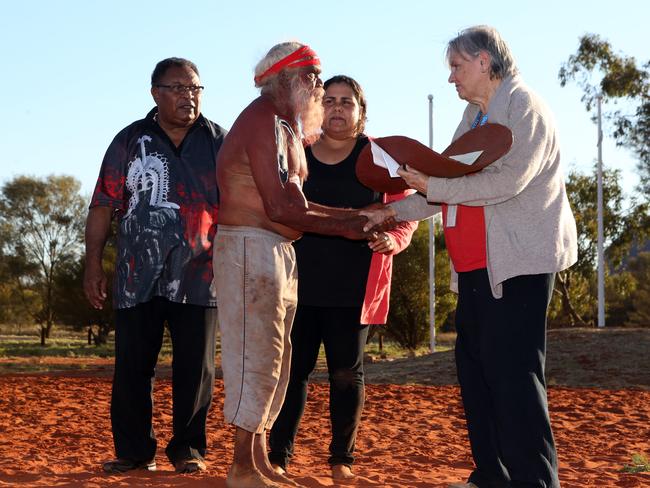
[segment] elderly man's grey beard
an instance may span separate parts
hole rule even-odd
[[[306,88],[303,81],[297,76],[292,83],[291,98],[291,106],[302,137],[306,144],[310,144],[316,141],[320,137],[322,124],[324,116],[324,110],[322,104],[322,99],[324,95],[324,90],[322,87]]]

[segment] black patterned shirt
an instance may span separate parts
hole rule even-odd
[[[144,119],[136,121],[118,133],[106,152],[90,206],[107,206],[115,209],[118,221],[117,252],[113,292],[114,308],[129,308],[159,295],[174,302],[216,307],[216,299],[211,288],[212,276],[212,245],[217,227],[218,193],[216,182],[216,164],[217,154],[226,133],[224,129],[201,115],[189,130],[180,146],[176,147],[155,120],[156,107]]]

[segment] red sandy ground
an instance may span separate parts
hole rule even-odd
[[[113,456],[109,416],[110,380],[105,371],[94,371],[0,376],[0,487],[214,487],[224,487],[227,467],[231,459],[232,431],[222,420],[223,389],[221,379],[216,382],[214,403],[209,422],[209,470],[199,475],[176,475],[160,449],[157,472],[107,476],[100,471],[100,462]],[[578,386],[550,386],[549,404],[560,460],[560,478],[564,487],[650,487],[650,473],[627,474],[620,471],[635,453],[650,454],[650,383],[648,375],[650,330],[595,335],[588,331],[550,334],[548,368],[549,384]],[[397,384],[367,385],[367,401],[357,444],[358,458],[353,471],[360,477],[355,486],[404,488],[443,487],[446,483],[465,479],[472,466],[457,387],[448,375],[451,353],[440,353],[423,358],[388,364],[368,364],[369,382],[425,383],[429,385]],[[329,427],[327,385],[313,384],[297,444],[297,452],[290,470],[297,481],[310,488],[333,486],[326,463]],[[161,447],[169,439],[171,424],[171,383],[164,373],[155,388],[155,426]],[[590,386],[595,374],[608,388]],[[599,354],[605,354],[609,361],[602,365]]]

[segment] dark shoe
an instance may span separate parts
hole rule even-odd
[[[193,473],[200,471],[205,471],[207,468],[205,463],[202,459],[194,458],[190,457],[176,461],[174,464],[175,469],[177,473],[182,473],[186,474]]]
[[[103,470],[105,473],[112,474],[124,473],[128,471],[140,469],[150,471],[156,471],[156,464],[155,460],[145,461],[138,461],[127,459],[119,458],[103,463]]]

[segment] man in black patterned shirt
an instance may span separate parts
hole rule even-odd
[[[116,218],[118,226],[116,265],[113,292],[115,315],[115,369],[111,402],[111,422],[117,458],[102,465],[107,473],[125,472],[134,469],[155,469],[156,440],[152,425],[152,393],[156,362],[162,343],[165,321],[169,327],[173,348],[173,436],[166,448],[166,454],[178,472],[192,472],[205,469],[206,437],[206,420],[212,397],[214,374],[216,300],[212,288],[212,245],[216,232],[218,193],[215,176],[217,155],[226,131],[200,114],[202,90],[198,70],[193,62],[180,58],[168,58],[158,63],[151,77],[151,93],[157,106],[144,117],[120,131],[107,150],[90,206],[86,227],[86,264],[84,288],[91,305],[102,309],[107,293],[102,257],[112,218]]]

